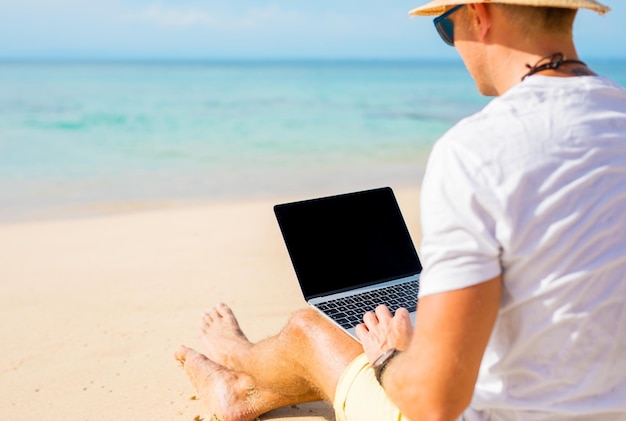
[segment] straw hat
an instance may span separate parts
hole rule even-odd
[[[430,16],[443,14],[449,6],[453,6],[461,4],[472,3],[498,3],[520,5],[531,6],[552,7],[576,9],[583,8],[589,9],[597,12],[603,14],[611,10],[610,8],[594,0],[433,0],[426,4],[410,11],[410,15]]]

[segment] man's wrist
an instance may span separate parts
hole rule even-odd
[[[399,353],[400,351],[394,348],[386,351],[377,358],[372,365],[376,379],[382,387],[382,381],[383,375],[389,364]]]

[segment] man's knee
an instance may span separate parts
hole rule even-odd
[[[315,310],[311,308],[306,308],[297,311],[292,315],[287,325],[280,334],[292,340],[319,340],[319,336],[325,334],[329,329],[336,329],[331,323]]]

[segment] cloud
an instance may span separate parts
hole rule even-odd
[[[194,10],[186,10],[170,8],[165,8],[157,4],[149,6],[145,9],[139,12],[122,16],[122,20],[127,21],[147,22],[161,26],[183,27],[196,26],[205,26],[212,27],[219,26],[220,20],[216,15],[210,13]]]
[[[310,27],[313,23],[313,19],[301,13],[282,9],[276,5],[270,5],[263,7],[252,7],[240,13],[228,13],[224,11],[213,11],[200,9],[166,6],[156,3],[139,11],[122,15],[119,19],[125,22],[141,22],[163,27],[200,27],[212,29],[232,29],[236,30],[262,28],[274,28],[279,27],[293,29]]]

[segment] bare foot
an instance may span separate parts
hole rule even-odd
[[[208,358],[226,367],[233,369],[238,369],[238,356],[243,352],[247,351],[252,344],[243,333],[232,311],[227,305],[221,303],[212,309],[204,313],[201,325],[201,337],[205,353]]]
[[[182,346],[175,352],[175,357],[183,366],[201,401],[210,412],[211,420],[228,421],[253,421],[260,415],[276,407],[281,404],[281,398],[273,393],[260,391],[256,388],[254,379],[248,375],[230,370],[213,362],[205,356],[190,348]]]

